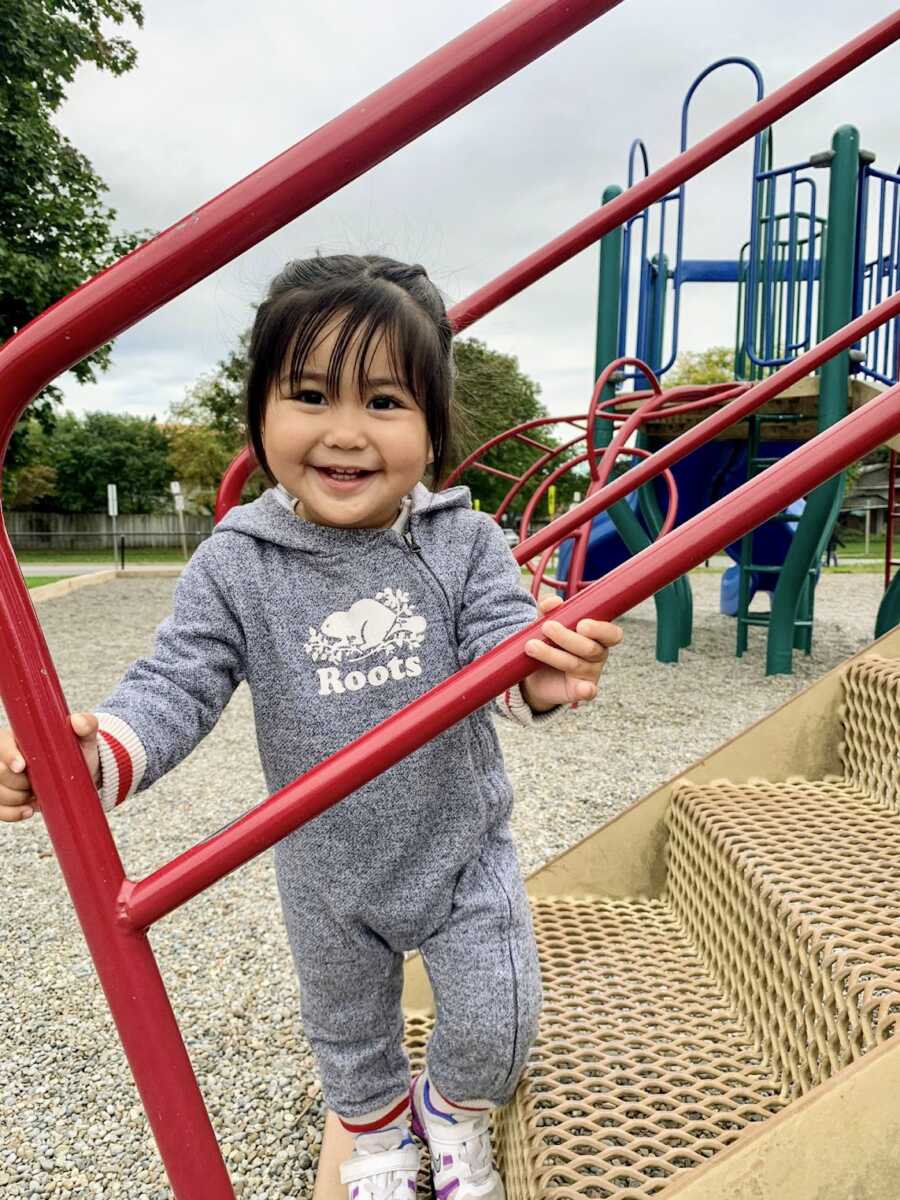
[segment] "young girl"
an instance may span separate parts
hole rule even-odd
[[[254,502],[233,509],[195,553],[177,585],[173,615],[160,625],[153,656],[136,662],[97,713],[70,717],[107,810],[177,766],[212,728],[241,679],[252,689],[258,745],[268,787],[273,793],[536,618],[536,610],[498,524],[471,508],[468,488],[431,492],[420,481],[427,467],[441,481],[452,434],[451,331],[443,302],[423,269],[376,256],[334,256],[291,262],[274,281],[254,320],[246,394],[249,441],[274,487]],[[304,1026],[316,1056],[326,1102],[355,1136],[354,1153],[341,1169],[351,1200],[410,1200],[420,1157],[409,1128],[429,1145],[437,1195],[443,1200],[502,1200],[503,1186],[490,1158],[489,1110],[511,1098],[535,1035],[540,1004],[539,969],[529,910],[508,825],[513,793],[487,706],[452,727],[274,847],[277,884],[299,982]],[[541,723],[594,696],[607,649],[622,637],[618,627],[585,619],[574,632],[550,620],[526,650],[543,665],[490,707],[526,725]],[[420,950],[433,987],[437,1013],[425,1071],[410,1084],[400,1001],[404,950]],[[8,730],[0,733],[0,819],[19,820],[35,810],[25,763]],[[553,596],[539,606],[545,613],[562,601]]]

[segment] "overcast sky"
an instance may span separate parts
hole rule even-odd
[[[158,417],[233,346],[271,278],[287,259],[321,252],[378,252],[421,263],[453,304],[597,208],[605,185],[625,182],[628,147],[636,136],[646,141],[654,168],[678,152],[680,106],[687,87],[707,64],[726,55],[748,56],[760,66],[768,93],[895,9],[881,0],[681,0],[626,0],[619,7],[118,338],[110,370],[95,388],[62,380],[71,409],[125,411]],[[251,5],[224,0],[145,0],[145,28],[125,27],[139,54],[136,69],[119,79],[82,67],[59,115],[59,125],[105,180],[121,228],[163,230],[500,6],[488,0],[393,0],[376,6],[369,0],[257,0]],[[470,332],[501,351],[516,354],[552,413],[586,410],[592,379],[597,251],[591,248],[472,327]],[[882,168],[894,171],[900,158],[899,47],[883,52],[776,126],[776,163],[794,163],[828,147],[838,124],[855,123]],[[750,149],[745,147],[687,185],[686,257],[735,258],[749,227]],[[733,340],[735,289],[693,286],[685,291],[681,349],[696,349]],[[690,122],[692,142],[743,110],[756,98],[749,72],[731,65],[715,75],[698,91]]]

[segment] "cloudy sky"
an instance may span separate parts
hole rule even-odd
[[[164,415],[170,403],[227,352],[251,318],[251,307],[286,260],[316,252],[378,252],[421,263],[453,304],[597,208],[605,185],[625,182],[628,145],[642,136],[657,167],[678,152],[680,101],[695,75],[716,58],[742,54],[758,63],[768,93],[895,9],[884,0],[680,0],[626,0],[619,7],[118,338],[112,368],[95,388],[62,381],[70,408]],[[145,27],[126,31],[138,49],[137,68],[119,80],[83,67],[59,116],[59,124],[105,179],[121,228],[163,230],[500,6],[490,0],[394,0],[376,6],[369,0],[257,0],[251,5],[230,0],[144,0]],[[591,248],[471,328],[493,348],[517,355],[523,369],[541,384],[544,401],[553,414],[586,409],[591,387],[597,252]],[[900,46],[883,52],[776,126],[776,162],[792,164],[826,148],[837,125],[853,122],[883,169],[895,170],[900,159],[900,112],[896,100]],[[750,151],[743,148],[687,185],[686,257],[734,258],[748,231]],[[685,292],[681,349],[698,349],[733,338],[735,298],[732,287],[692,287]],[[696,141],[755,100],[751,74],[732,65],[705,82],[692,109],[690,138]]]

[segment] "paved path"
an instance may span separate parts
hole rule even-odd
[[[108,563],[102,562],[85,563],[71,562],[50,563],[46,562],[20,563],[24,575],[32,576],[65,576],[80,575],[109,570],[118,566],[111,559]],[[128,572],[151,575],[160,572],[173,573],[181,570],[181,565],[172,561],[152,563],[129,564],[126,557],[126,568]]]

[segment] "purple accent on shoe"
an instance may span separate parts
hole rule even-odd
[[[458,1188],[459,1184],[458,1179],[454,1179],[434,1192],[438,1200],[447,1200],[454,1189]]]
[[[443,1164],[442,1164],[444,1168],[453,1166],[453,1155],[444,1154],[443,1157]]]
[[[414,1145],[412,1138],[407,1134],[407,1135],[401,1142],[398,1148],[401,1149],[408,1145]]]
[[[408,1181],[408,1186],[414,1194],[416,1191],[416,1182],[410,1178]]]
[[[353,1188],[351,1195],[351,1200],[354,1200],[358,1196],[359,1190],[358,1186]]]
[[[426,1110],[433,1115],[443,1119],[454,1126],[458,1123],[456,1118],[451,1114],[435,1108],[431,1101],[430,1088],[429,1080],[426,1079],[423,1092],[423,1098]]]
[[[411,1119],[410,1123],[412,1131],[417,1138],[424,1142],[427,1142],[427,1137],[423,1124],[420,1120],[417,1111],[415,1101],[415,1088],[416,1082],[419,1076],[416,1076],[411,1085],[410,1090],[410,1109]]]

